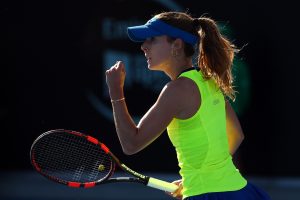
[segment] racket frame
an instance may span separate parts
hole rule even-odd
[[[120,161],[110,150],[104,143],[102,143],[97,139],[89,135],[84,134],[76,131],[63,129],[55,129],[46,132],[40,135],[33,143],[31,147],[30,154],[31,163],[36,170],[41,174],[47,178],[53,181],[72,187],[79,188],[79,187],[88,188],[94,187],[94,186],[107,183],[126,182],[130,182],[141,183],[147,186],[158,189],[170,192],[174,192],[178,187],[177,185],[147,176],[139,173],[133,170]],[[98,146],[112,159],[111,166],[109,173],[103,178],[99,180],[95,181],[82,183],[80,182],[74,182],[62,180],[44,173],[42,169],[38,165],[35,161],[35,156],[33,152],[33,148],[36,143],[43,137],[49,134],[56,133],[58,132],[72,134],[84,138],[88,141]],[[116,167],[117,165],[125,172],[133,176],[134,177],[118,177],[112,178]]]
[[[46,132],[42,134],[37,138],[35,140],[31,146],[30,155],[31,164],[35,169],[38,172],[42,175],[51,180],[71,187],[81,187],[88,188],[93,187],[96,185],[107,183],[124,182],[136,182],[141,183],[147,185],[148,181],[149,181],[149,177],[141,174],[131,169],[124,164],[120,162],[120,161],[110,150],[104,143],[102,143],[97,139],[91,136],[75,131],[63,129],[55,129]],[[35,155],[33,151],[35,145],[41,138],[46,136],[46,135],[54,133],[59,133],[57,132],[72,134],[84,138],[88,141],[100,147],[112,160],[111,165],[111,169],[107,175],[103,178],[99,180],[90,182],[85,182],[85,183],[62,180],[53,176],[47,174],[43,172],[43,171],[35,161]],[[110,178],[113,176],[116,166],[116,164],[125,172],[135,177],[122,177]]]

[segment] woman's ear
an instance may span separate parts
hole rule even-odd
[[[178,38],[176,39],[172,42],[171,49],[171,53],[173,57],[178,58],[180,56],[181,58],[180,54],[181,56],[184,50],[184,43],[182,39]]]
[[[176,51],[181,50],[179,49],[183,48],[184,44],[183,40],[179,38],[176,38],[172,43],[172,49]]]

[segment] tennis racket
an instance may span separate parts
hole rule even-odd
[[[142,183],[147,186],[168,192],[174,192],[178,187],[177,185],[151,177],[143,175],[131,169],[124,164],[111,152],[107,146],[99,141],[95,138],[76,131],[60,129],[51,130],[40,135],[33,143],[31,147],[30,154],[31,162],[36,171],[49,179],[58,183],[77,188],[81,187],[88,188],[101,184],[107,183],[126,182]],[[120,167],[123,171],[132,176],[133,177],[112,177],[116,165]]]

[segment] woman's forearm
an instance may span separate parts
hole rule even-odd
[[[124,64],[120,61],[117,61],[116,64],[106,71],[106,81],[109,89],[109,93],[111,100],[116,131],[124,153],[128,154],[132,154],[135,141],[135,137],[137,132],[137,128],[128,111],[124,96],[124,85],[126,73]]]
[[[135,123],[129,113],[127,107],[126,103],[124,98],[124,100],[118,101],[112,101],[113,114],[115,125],[116,131],[120,142],[124,153],[127,154],[132,154],[136,152],[135,138],[137,135],[138,129]]]

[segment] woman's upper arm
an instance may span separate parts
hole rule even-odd
[[[178,87],[176,87],[176,83],[172,82],[164,87],[155,103],[142,118],[137,126],[138,130],[135,139],[136,152],[137,152],[144,148],[158,137],[166,129],[169,124],[179,111],[180,107],[180,93]]]

